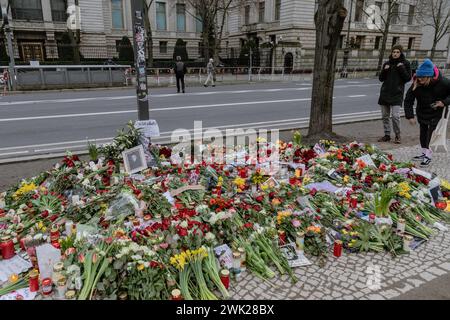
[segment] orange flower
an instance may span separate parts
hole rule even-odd
[[[339,160],[343,160],[344,158],[342,154],[342,150],[340,148],[337,152],[337,159]]]
[[[363,169],[367,166],[365,162],[361,160],[358,159],[357,161],[358,167],[359,169]]]
[[[279,199],[275,198],[272,200],[272,205],[276,206],[281,204],[281,201]]]
[[[318,227],[314,226],[310,226],[307,228],[307,232],[308,231],[318,234],[321,232],[321,228],[317,226]]]

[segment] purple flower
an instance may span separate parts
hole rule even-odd
[[[293,220],[292,221],[292,225],[296,228],[300,227],[301,224],[299,220],[295,219]]]

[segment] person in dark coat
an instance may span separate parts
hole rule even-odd
[[[187,72],[187,69],[185,63],[181,61],[181,57],[177,55],[176,60],[178,61],[176,61],[174,69],[176,77],[177,87],[177,92],[180,93],[180,85],[181,83],[181,88],[183,93],[185,93],[185,86],[184,77]]]
[[[384,130],[384,136],[377,141],[382,142],[387,142],[391,140],[391,133],[390,118],[392,113],[392,123],[395,135],[395,143],[400,144],[401,142],[400,117],[400,110],[403,103],[405,84],[411,80],[411,69],[409,61],[405,57],[403,53],[403,48],[399,45],[395,45],[389,58],[389,61],[385,62],[379,76],[379,80],[384,83],[381,88],[380,95],[378,103],[381,107]]]
[[[405,115],[412,125],[416,124],[414,112],[414,104],[417,100],[416,116],[420,126],[420,142],[422,149],[422,154],[412,159],[421,162],[421,166],[425,167],[430,164],[432,156],[432,152],[429,146],[432,135],[440,120],[445,107],[450,105],[450,80],[444,77],[431,60],[425,59],[423,63],[418,68],[412,84],[407,93],[404,103]]]

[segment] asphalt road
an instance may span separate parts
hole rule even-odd
[[[85,147],[87,140],[103,143],[109,141],[115,136],[117,129],[122,128],[130,120],[137,120],[135,90],[112,90],[49,92],[36,92],[4,97],[0,99],[0,159],[32,155],[38,153],[55,153],[70,149],[77,150]],[[175,88],[152,89],[150,99],[150,117],[158,122],[162,135],[169,135],[173,130],[181,128],[192,129],[195,121],[203,121],[203,128],[210,127],[230,128],[251,127],[279,128],[298,120],[305,119],[310,115],[311,82],[290,82],[288,83],[268,83],[229,85],[205,88],[201,87],[187,88],[187,94],[177,94]],[[380,83],[374,79],[362,79],[360,80],[337,80],[335,87],[334,115],[344,115],[379,110],[377,102]]]

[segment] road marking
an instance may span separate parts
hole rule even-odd
[[[71,149],[80,148],[86,147],[86,145],[77,145],[73,146],[64,146],[53,148],[39,149],[35,149],[34,152],[45,152],[50,151],[61,150],[71,148]]]
[[[274,104],[296,102],[301,102],[310,101],[312,98],[301,98],[297,99],[271,100],[228,103],[216,104],[175,107],[156,108],[152,109],[152,112],[158,112],[178,110],[197,109],[211,108],[224,107],[236,107],[245,105]],[[27,121],[30,120],[58,119],[61,118],[69,118],[84,117],[104,115],[112,115],[132,113],[136,113],[136,110],[122,110],[118,111],[99,112],[91,113],[68,114],[58,115],[54,115],[40,116],[17,118],[12,118],[0,119],[0,122]],[[362,97],[366,95],[359,95],[357,96],[333,97],[333,99],[350,97],[352,98]]]
[[[99,100],[108,101],[136,99],[136,95],[131,95],[125,96],[110,97],[112,96],[100,97],[72,98],[68,99],[55,99],[33,100],[26,101],[26,100],[6,102],[0,102],[0,106],[5,107],[21,105],[48,104],[68,103],[83,102],[90,102]],[[178,96],[182,97],[187,96],[199,96],[204,95],[227,94],[234,94],[257,93],[273,92],[296,91],[304,91],[312,89],[312,86],[305,84],[309,87],[301,88],[283,88],[265,89],[243,90],[222,91],[202,92],[197,92],[182,94],[171,93],[169,94],[160,94],[150,95],[150,98],[161,98]],[[379,86],[379,84],[360,84],[356,85],[341,85],[335,86],[335,89],[354,87],[364,87]]]
[[[92,142],[103,141],[107,140],[111,140],[115,137],[109,137],[111,138],[107,138],[89,139],[87,138],[83,140],[71,141],[58,142],[52,143],[38,144],[34,145],[30,145],[14,147],[8,147],[0,148],[0,151],[10,150],[14,149],[33,148],[49,146],[58,145],[71,144],[75,144],[89,141]]]
[[[30,152],[28,151],[19,151],[17,152],[1,153],[0,152],[0,156],[7,156],[12,155],[25,154]]]
[[[87,145],[77,145],[80,143],[87,143],[87,141],[99,143],[97,142],[103,141],[106,143],[113,140],[113,136],[108,138],[87,138],[83,140],[69,141],[42,144],[21,146],[8,147],[0,148],[0,151],[4,151],[22,149],[32,149],[36,152],[48,151],[66,149],[70,147],[73,148],[84,147]],[[281,126],[289,125],[298,123],[308,121],[310,117],[306,117],[302,118],[294,118],[248,123],[234,124],[211,127],[204,127],[203,130],[214,129],[229,129],[242,127],[239,129],[246,128],[250,128],[253,126],[257,127],[263,125],[266,127]],[[379,115],[378,109],[373,111],[368,111],[356,113],[340,114],[333,114],[333,120],[342,120],[356,118],[363,116]],[[155,137],[154,140],[159,140],[169,138],[175,129],[172,131],[161,132],[160,137]],[[17,152],[5,153],[1,155],[28,153],[28,151],[19,151]],[[50,147],[55,146],[59,146],[54,148],[34,149],[39,147],[46,147],[46,146]],[[187,130],[192,133],[194,129]]]
[[[365,97],[368,95],[352,95],[348,96],[348,98],[356,98]]]

